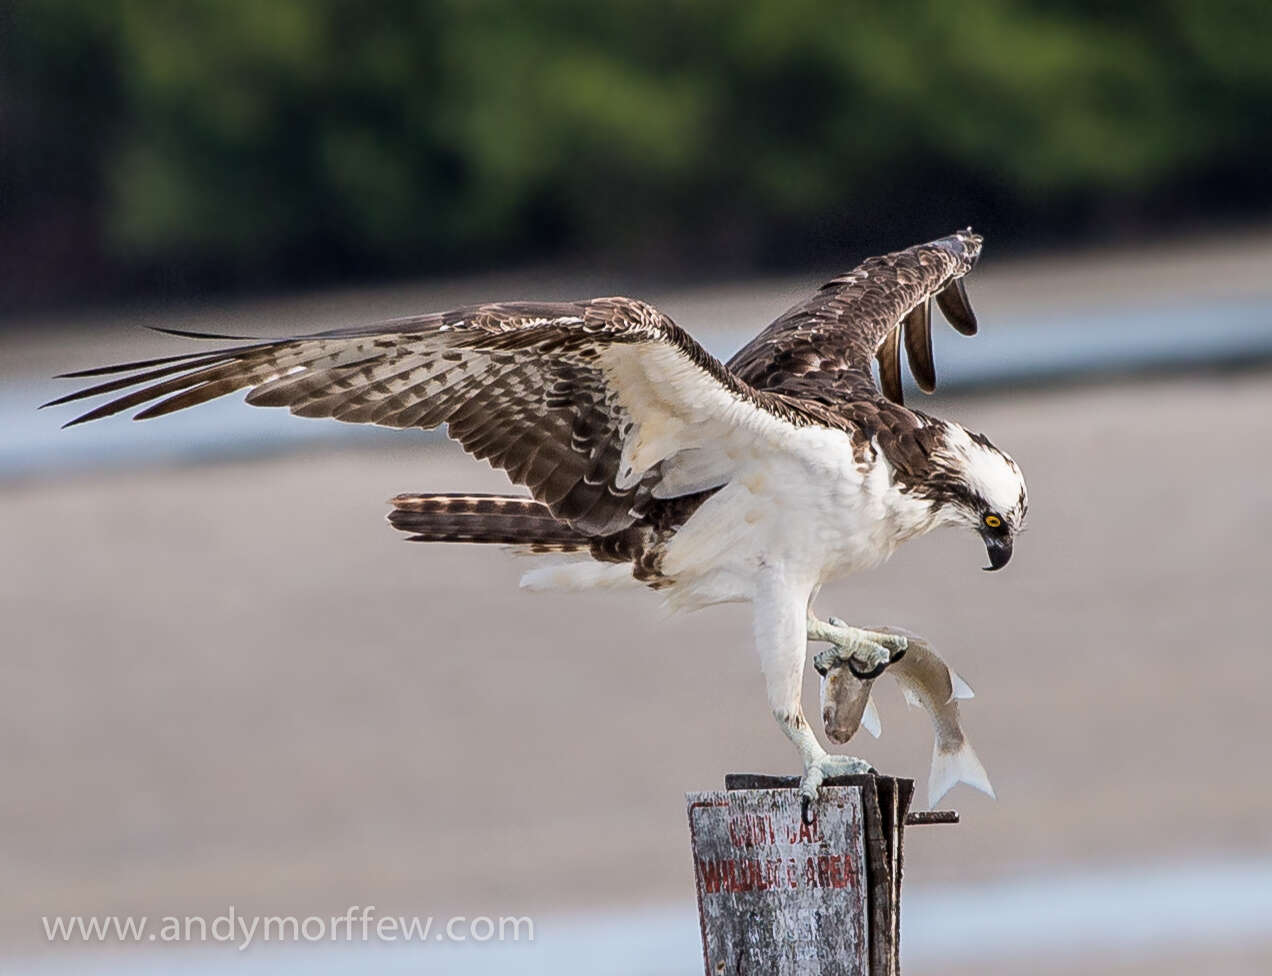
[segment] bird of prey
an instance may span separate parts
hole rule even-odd
[[[663,314],[641,301],[619,297],[562,303],[496,303],[71,373],[74,377],[111,376],[47,405],[129,390],[69,422],[81,423],[149,403],[134,419],[157,417],[246,388],[249,405],[286,407],[296,415],[402,428],[446,428],[449,436],[529,490],[529,497],[417,494],[395,497],[389,521],[415,540],[510,544],[545,556],[547,561],[524,576],[526,587],[578,589],[630,585],[655,588],[673,609],[749,600],[771,712],[802,758],[802,799],[811,804],[824,778],[869,770],[860,758],[828,754],[811,731],[800,704],[808,641],[830,643],[836,660],[869,679],[905,652],[906,637],[821,620],[811,606],[825,581],[879,565],[903,542],[940,526],[964,526],[985,541],[991,570],[1006,565],[1028,505],[1018,465],[982,435],[902,405],[901,347],[920,389],[934,389],[930,304],[933,297],[951,326],[968,336],[978,329],[962,281],[979,257],[983,239],[969,230],[867,260],[782,315],[724,365]]]

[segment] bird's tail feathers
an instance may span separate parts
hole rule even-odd
[[[554,517],[546,505],[533,499],[522,497],[480,494],[401,494],[390,500],[394,507],[387,517],[393,527],[410,535],[408,541],[485,543],[521,546],[535,552],[571,552],[589,549],[589,538]]]
[[[964,737],[957,746],[947,746],[943,748],[939,738],[934,744],[929,783],[929,807],[934,807],[948,791],[961,781],[990,796],[996,796],[985,769],[968,740]]]

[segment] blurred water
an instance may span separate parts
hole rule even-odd
[[[1177,304],[1018,320],[986,330],[972,342],[941,326],[933,330],[940,388],[945,392],[1121,373],[1253,362],[1272,358],[1272,302],[1265,300]],[[73,404],[37,412],[37,405],[70,391],[72,381],[27,376],[0,389],[0,479],[138,463],[174,463],[267,453],[326,442],[375,443],[376,438],[396,437],[402,447],[401,433],[325,420],[299,422],[281,410],[247,410],[237,395],[146,424],[133,425],[125,414],[61,433],[59,426],[79,413]],[[712,353],[724,359],[751,337],[748,331],[715,330],[699,337]],[[923,397],[910,387],[909,401],[917,404]],[[413,431],[416,438],[438,435]]]

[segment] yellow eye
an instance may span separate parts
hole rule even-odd
[[[999,517],[993,514],[985,516],[984,521],[985,525],[991,528],[999,528],[1002,524],[1002,519]]]

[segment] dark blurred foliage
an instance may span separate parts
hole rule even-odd
[[[818,261],[911,242],[971,222],[1005,240],[1027,243],[1154,232],[1201,217],[1258,218],[1272,206],[1272,3],[1096,2],[751,0],[373,3],[334,0],[29,0],[2,13],[3,42],[0,254],[5,304],[282,284],[560,259],[739,269]]]

